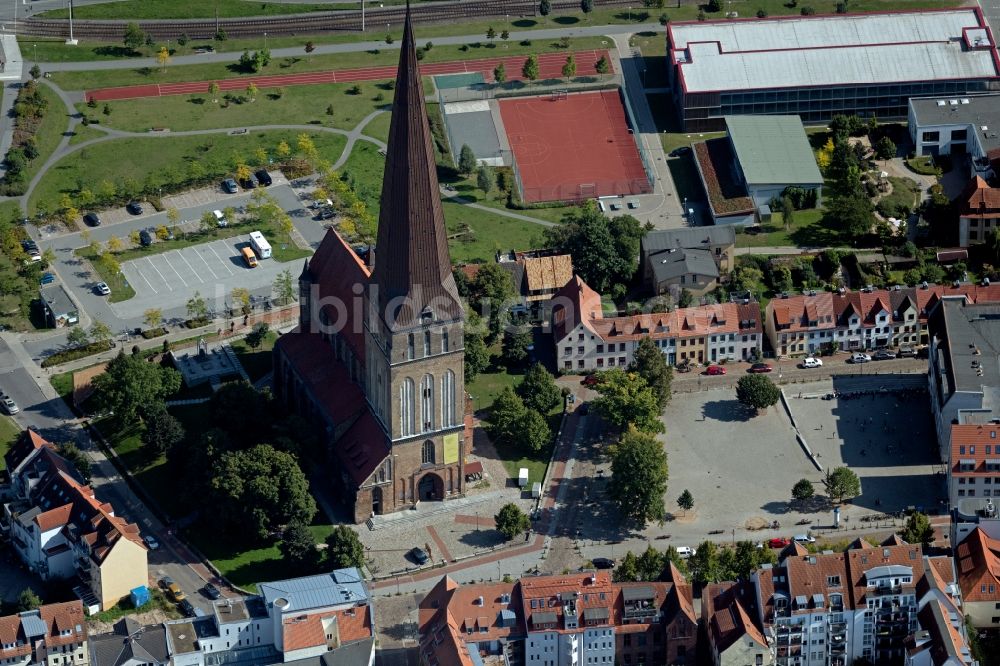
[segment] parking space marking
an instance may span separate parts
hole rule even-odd
[[[201,252],[195,249],[195,254],[202,262],[213,276],[213,278],[217,280],[219,277],[211,267],[205,259]]]
[[[159,294],[158,290],[150,283],[148,279],[139,268],[137,264],[133,263],[129,268],[134,268],[136,273],[145,281],[148,287],[152,290],[154,294]]]
[[[157,273],[162,281],[169,291],[173,291],[172,287],[160,271],[155,265],[152,261],[152,257],[146,257],[149,264]]]
[[[198,278],[199,282],[203,283],[204,281],[199,273],[193,267],[182,252],[178,251],[178,254],[185,264],[187,264],[193,275]],[[213,271],[213,278],[218,276],[214,276],[214,272]],[[196,256],[199,253],[195,252]]]
[[[226,262],[215,250],[211,243],[207,247],[218,258],[220,262],[227,271],[232,276],[233,272],[226,263]]]
[[[171,263],[168,256],[169,252],[162,255],[164,260],[171,269],[177,276],[186,288],[188,284],[176,269]]]

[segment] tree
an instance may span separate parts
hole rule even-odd
[[[768,407],[777,403],[780,397],[780,392],[778,388],[770,378],[762,374],[748,374],[739,379],[736,386],[736,395],[738,400],[745,405],[755,410],[759,413]]]
[[[92,341],[96,343],[106,343],[112,336],[112,332],[109,326],[105,323],[99,320],[94,320],[89,331],[89,336]]]
[[[23,612],[37,609],[42,605],[42,601],[36,593],[30,588],[25,588],[19,595],[17,604],[18,608],[18,612]]]
[[[878,139],[873,147],[876,159],[887,160],[894,158],[897,152],[897,147],[893,141],[887,136],[883,136]]]
[[[345,525],[337,525],[326,539],[327,549],[327,567],[335,569],[339,569],[353,567],[362,568],[365,562],[364,553],[364,547],[355,531]]]
[[[181,383],[180,373],[173,369],[155,365],[138,356],[125,355],[123,351],[108,363],[106,371],[93,379],[95,393],[100,403],[108,410],[112,412],[119,424],[125,425],[134,423],[140,412],[149,413],[168,396],[179,390]]]
[[[607,75],[610,71],[610,64],[606,56],[602,55],[595,64],[595,71],[600,75]]]
[[[141,243],[141,238],[139,230],[133,230],[129,232],[129,241],[133,247],[138,247]]]
[[[310,41],[306,41],[304,47],[304,51],[308,54],[315,50],[314,42]]]
[[[60,456],[69,462],[78,472],[84,483],[89,484],[92,478],[92,471],[90,459],[79,449],[75,443],[69,442],[58,444],[57,450]]]
[[[295,521],[287,526],[282,535],[282,541],[277,545],[284,559],[296,570],[302,572],[309,572],[317,568],[320,562],[320,552],[317,548],[312,534],[307,525],[299,521]]]
[[[201,296],[199,291],[196,291],[192,297],[186,302],[186,309],[189,319],[197,321],[201,321],[207,319],[208,309],[205,299]]]
[[[508,541],[521,534],[525,533],[530,527],[530,519],[515,503],[506,503],[495,516],[495,520],[496,528]]]
[[[688,561],[689,570],[693,581],[702,584],[717,581],[721,579],[719,550],[715,543],[710,541],[706,541],[701,543]]]
[[[506,82],[506,72],[504,63],[501,61],[493,71],[494,79],[497,84],[501,85]]]
[[[72,347],[81,347],[89,343],[89,337],[86,330],[79,326],[74,326],[69,332],[67,336],[67,342]]]
[[[274,281],[273,287],[276,299],[281,305],[285,305],[295,299],[295,283],[289,270],[285,270],[278,274]]]
[[[686,489],[682,493],[677,500],[678,507],[682,509],[685,513],[694,507],[694,500],[690,491]]]
[[[794,206],[790,197],[784,196],[781,200],[781,207],[782,217],[785,228],[787,232],[794,223]]]
[[[626,372],[618,367],[602,373],[602,381],[595,387],[600,395],[593,403],[594,408],[610,423],[623,430],[632,425],[642,432],[651,433],[663,432],[664,428],[660,416],[661,412],[656,394],[637,373]]]
[[[511,387],[505,386],[496,397],[489,414],[485,420],[486,430],[492,441],[499,444],[512,445],[517,441],[517,429],[526,409],[521,398],[517,395]]]
[[[525,408],[519,417],[515,425],[515,444],[520,450],[537,453],[547,449],[552,440],[552,433],[544,416],[532,409]]]
[[[125,46],[134,51],[142,47],[146,41],[146,35],[137,22],[128,22],[124,33],[123,42]]]
[[[505,331],[503,335],[502,348],[501,354],[504,361],[509,367],[521,366],[528,358],[528,348],[532,342],[532,334],[530,329],[523,327],[516,327]]]
[[[144,322],[149,329],[156,329],[162,324],[162,310],[158,308],[150,308],[145,311],[143,317]]]
[[[489,26],[486,33],[486,37],[491,43],[496,38],[497,34],[495,30],[492,26]]]
[[[633,360],[628,370],[639,375],[653,391],[657,398],[657,402],[661,411],[669,401],[671,396],[671,388],[673,369],[667,364],[665,356],[650,337],[643,337],[633,355]]]
[[[492,190],[495,179],[492,169],[485,164],[480,166],[477,171],[477,187],[487,195]]]
[[[638,579],[642,581],[654,582],[659,580],[662,574],[667,562],[665,555],[649,545],[645,551],[637,558],[637,567]]]
[[[576,74],[577,67],[574,58],[572,54],[569,54],[561,70],[563,77],[568,79],[574,77]]]
[[[276,148],[276,152],[279,157],[283,158],[287,158],[291,153],[291,149],[289,145],[286,141],[283,140],[279,142]]]
[[[844,498],[858,496],[861,492],[861,488],[860,481],[857,475],[847,467],[842,466],[830,471],[824,476],[823,483],[828,496],[834,499],[838,502],[842,502]]]
[[[613,578],[614,582],[636,582],[640,580],[640,576],[638,563],[638,559],[632,551],[628,551],[625,556],[615,569],[613,573]]]
[[[682,288],[678,298],[678,308],[687,308],[692,306],[693,300],[693,294],[686,288]]]
[[[161,68],[161,71],[165,72],[166,66],[170,60],[170,55],[169,50],[165,47],[161,47],[161,49],[157,52],[156,59]]]
[[[551,11],[551,5],[550,0],[541,0],[539,6],[539,14],[542,16],[547,16]]]
[[[246,90],[246,95],[250,102],[254,102],[258,93],[258,89],[256,85],[252,82],[247,85]]]
[[[522,68],[522,76],[531,82],[533,82],[539,78],[539,68],[537,56],[533,54],[528,56]],[[544,3],[547,0],[543,0]]]
[[[467,384],[490,365],[490,353],[481,330],[481,319],[474,311],[470,311],[467,316],[464,335],[465,352],[464,359],[464,375]]]
[[[629,427],[618,442],[611,447],[612,475],[608,488],[609,495],[624,517],[644,527],[648,521],[662,521],[665,517],[663,496],[667,488],[668,470],[666,452],[654,436]]]
[[[593,10],[593,0],[581,0],[581,10],[586,14],[590,14]]]
[[[792,496],[794,500],[802,502],[809,500],[814,496],[815,492],[813,484],[807,479],[803,478],[796,482],[792,489]]]
[[[142,442],[147,448],[151,458],[155,458],[166,453],[183,440],[185,436],[185,431],[180,421],[166,410],[165,406],[160,405],[158,409],[152,409],[145,417],[145,429],[141,437]]]
[[[297,521],[308,524],[316,513],[316,504],[309,492],[307,479],[293,455],[276,449],[268,444],[259,444],[248,449],[224,453],[214,467],[210,487],[217,499],[217,512],[222,518],[223,525],[233,534],[249,533],[262,540],[277,526]]]
[[[532,409],[542,414],[546,414],[559,405],[562,400],[562,394],[551,373],[541,364],[535,363],[527,371],[521,384],[517,387],[516,391],[527,408]]]
[[[476,158],[472,150],[467,144],[463,144],[460,150],[460,153],[458,165],[459,171],[463,174],[469,175],[475,172],[477,164]]]
[[[509,30],[505,29],[501,31],[500,35],[501,39],[505,42],[510,39],[510,34]]]
[[[218,99],[218,95],[220,90],[219,84],[213,80],[208,87],[208,92],[212,97],[213,103],[217,103]]]
[[[245,339],[246,343],[251,349],[255,351],[262,345],[266,338],[269,331],[269,325],[265,322],[258,322],[253,328],[251,332],[246,335]]]
[[[234,308],[238,307],[242,315],[248,315],[252,312],[251,303],[251,295],[248,289],[241,287],[234,287],[231,292],[231,297]]]
[[[29,71],[30,76],[35,80],[36,80],[42,76],[42,71],[37,63],[33,64]]]
[[[500,334],[506,324],[509,305],[515,294],[511,273],[496,262],[481,265],[471,285],[470,300],[472,305],[476,312],[487,319],[491,338],[496,339]]]
[[[601,213],[593,201],[588,201],[583,205],[565,214],[558,226],[545,230],[546,242],[561,252],[572,256],[574,269],[590,287],[601,293],[619,289],[624,296],[624,285],[630,281],[637,266],[640,242],[645,230],[635,217],[624,215],[609,219]]]
[[[934,529],[929,520],[928,516],[916,510],[909,516],[903,529],[898,533],[901,538],[908,543],[913,544],[921,543],[924,546],[929,546],[935,539]]]

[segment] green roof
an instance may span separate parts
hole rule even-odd
[[[818,186],[824,183],[799,116],[789,115],[785,116],[773,115],[749,116],[725,116],[728,132],[748,186],[763,185],[807,185]]]

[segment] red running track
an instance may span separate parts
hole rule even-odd
[[[517,172],[521,180],[522,196],[526,202],[557,201],[575,201],[602,196],[644,194],[652,191],[633,135],[629,128],[624,107],[618,90],[593,93],[571,94],[556,99],[554,95],[505,99],[499,101],[502,120],[516,163]]]
[[[259,89],[303,85],[355,82],[390,79],[396,76],[397,66],[378,67],[321,71],[297,74],[233,78],[215,80],[221,91],[243,91],[252,81]],[[99,101],[118,100],[188,94],[207,94],[209,84],[213,81],[202,81],[165,84],[155,84],[97,89],[85,92],[85,99]],[[527,56],[420,64],[421,75],[433,75],[481,72],[487,82],[493,82],[493,70],[503,61],[508,80],[522,80],[521,71]],[[611,59],[608,50],[542,54],[538,56],[540,80],[563,77],[561,71],[568,55],[572,53],[577,65],[577,76],[597,75],[595,64],[603,55],[611,66]]]

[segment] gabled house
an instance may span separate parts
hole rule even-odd
[[[989,537],[982,529],[977,527],[955,548],[955,562],[958,573],[958,581],[962,594],[964,613],[969,616],[972,625],[978,629],[993,629],[1000,628],[1000,541]]]
[[[755,595],[752,586],[742,583],[710,583],[702,593],[702,618],[706,631],[713,666],[770,666],[775,663],[776,650],[755,621]]]
[[[735,251],[735,228],[729,225],[690,228],[650,231],[643,236],[640,242],[640,264],[645,284],[656,293],[660,294],[687,289],[696,297],[713,290],[727,277],[733,266]]]
[[[90,662],[92,666],[166,666],[171,663],[164,625],[142,625],[129,616],[116,622],[113,632],[91,637],[90,644]]]
[[[0,618],[0,659],[4,665],[19,666],[88,666],[90,662],[88,647],[88,631],[82,603],[77,601],[43,605],[36,609]]]
[[[521,302],[512,308],[512,312],[517,312],[518,308],[536,318],[545,316],[541,309],[573,276],[572,257],[567,254],[561,254],[549,249],[523,251],[497,252],[496,261],[511,273],[515,291]]]
[[[969,183],[958,200],[959,210],[959,224],[958,243],[960,247],[966,248],[971,245],[985,242],[989,231],[1000,228],[1000,188],[992,187],[980,176],[976,175]]]

